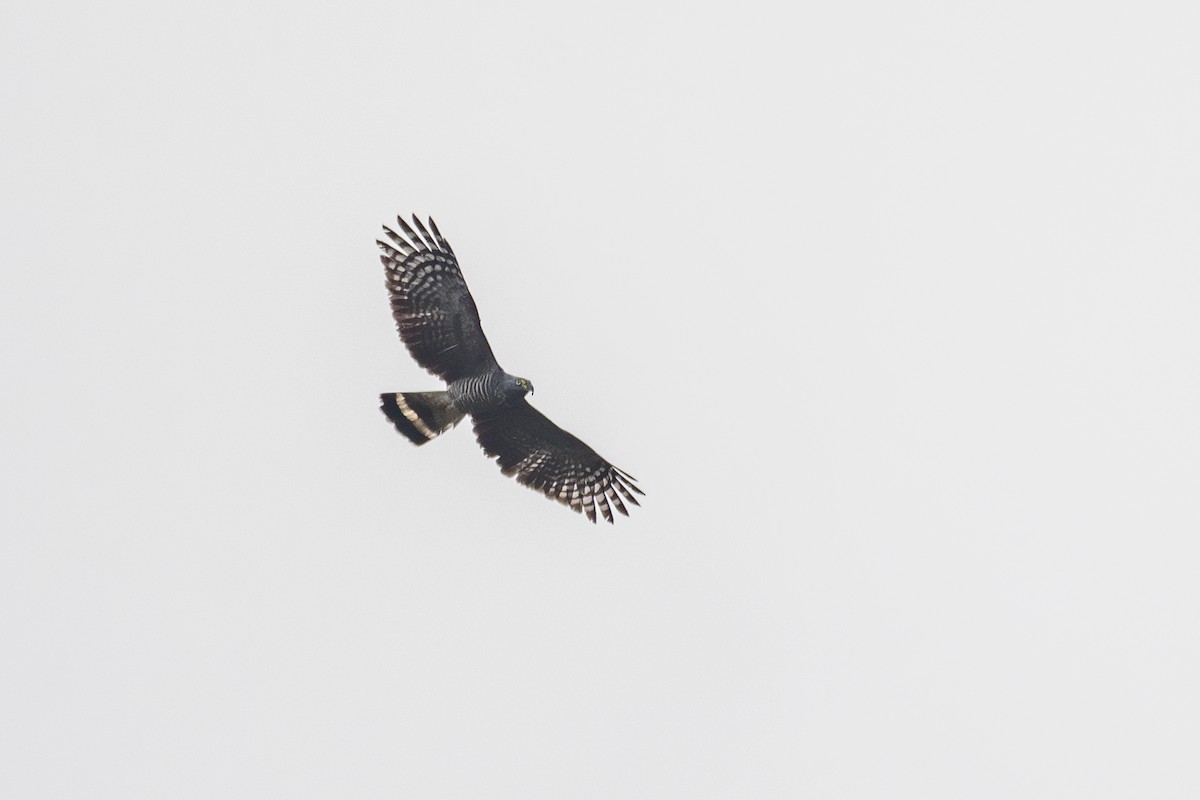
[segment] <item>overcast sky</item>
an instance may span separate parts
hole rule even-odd
[[[701,6],[691,3],[7,3],[0,17],[0,368],[7,380],[0,401],[0,796],[16,798],[856,798],[1197,798],[1199,745],[1200,317],[1200,13],[1194,3],[875,2]],[[533,404],[640,480],[648,495],[631,518],[598,527],[500,475],[464,426],[417,450],[377,412],[379,392],[438,388],[397,341],[374,243],[381,224],[413,212],[433,216],[456,250],[501,365],[537,384]]]

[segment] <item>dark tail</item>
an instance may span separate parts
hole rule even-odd
[[[435,392],[417,392],[386,394],[381,395],[381,410],[401,433],[416,445],[423,445],[458,424],[465,415],[452,404],[447,391]]]

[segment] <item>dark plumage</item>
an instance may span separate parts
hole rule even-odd
[[[396,219],[401,233],[383,227],[390,243],[379,241],[393,313],[401,339],[417,362],[447,383],[446,391],[381,394],[381,410],[410,441],[422,446],[471,414],[477,439],[487,455],[496,458],[504,474],[515,475],[518,481],[596,520],[596,506],[607,521],[613,522],[612,508],[628,516],[624,500],[638,506],[635,494],[643,494],[631,476],[609,463],[579,439],[557,426],[525,401],[533,388],[530,382],[502,371],[480,327],[479,315],[450,246],[431,218],[427,229],[414,214],[412,227],[401,218]]]

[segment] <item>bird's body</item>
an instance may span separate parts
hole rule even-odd
[[[557,426],[526,402],[525,396],[534,390],[529,380],[508,374],[499,366],[481,329],[477,308],[461,274],[454,253],[431,218],[427,229],[415,215],[413,229],[401,218],[396,219],[403,235],[384,227],[390,244],[379,240],[394,317],[402,340],[418,363],[447,383],[446,391],[381,394],[381,409],[401,433],[418,445],[425,444],[471,415],[478,441],[488,456],[496,458],[504,473],[585,515],[595,523],[597,505],[606,521],[613,522],[612,508],[627,515],[622,498],[637,506],[634,494],[643,494],[631,477],[608,462],[577,438]]]
[[[521,385],[521,379],[497,369],[477,376],[462,378],[447,385],[447,392],[456,407],[468,414],[483,412],[520,400],[530,390]]]

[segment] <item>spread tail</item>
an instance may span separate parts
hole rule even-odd
[[[381,410],[401,433],[416,445],[423,445],[458,424],[466,415],[452,404],[448,391],[424,392],[392,393],[381,395]]]

